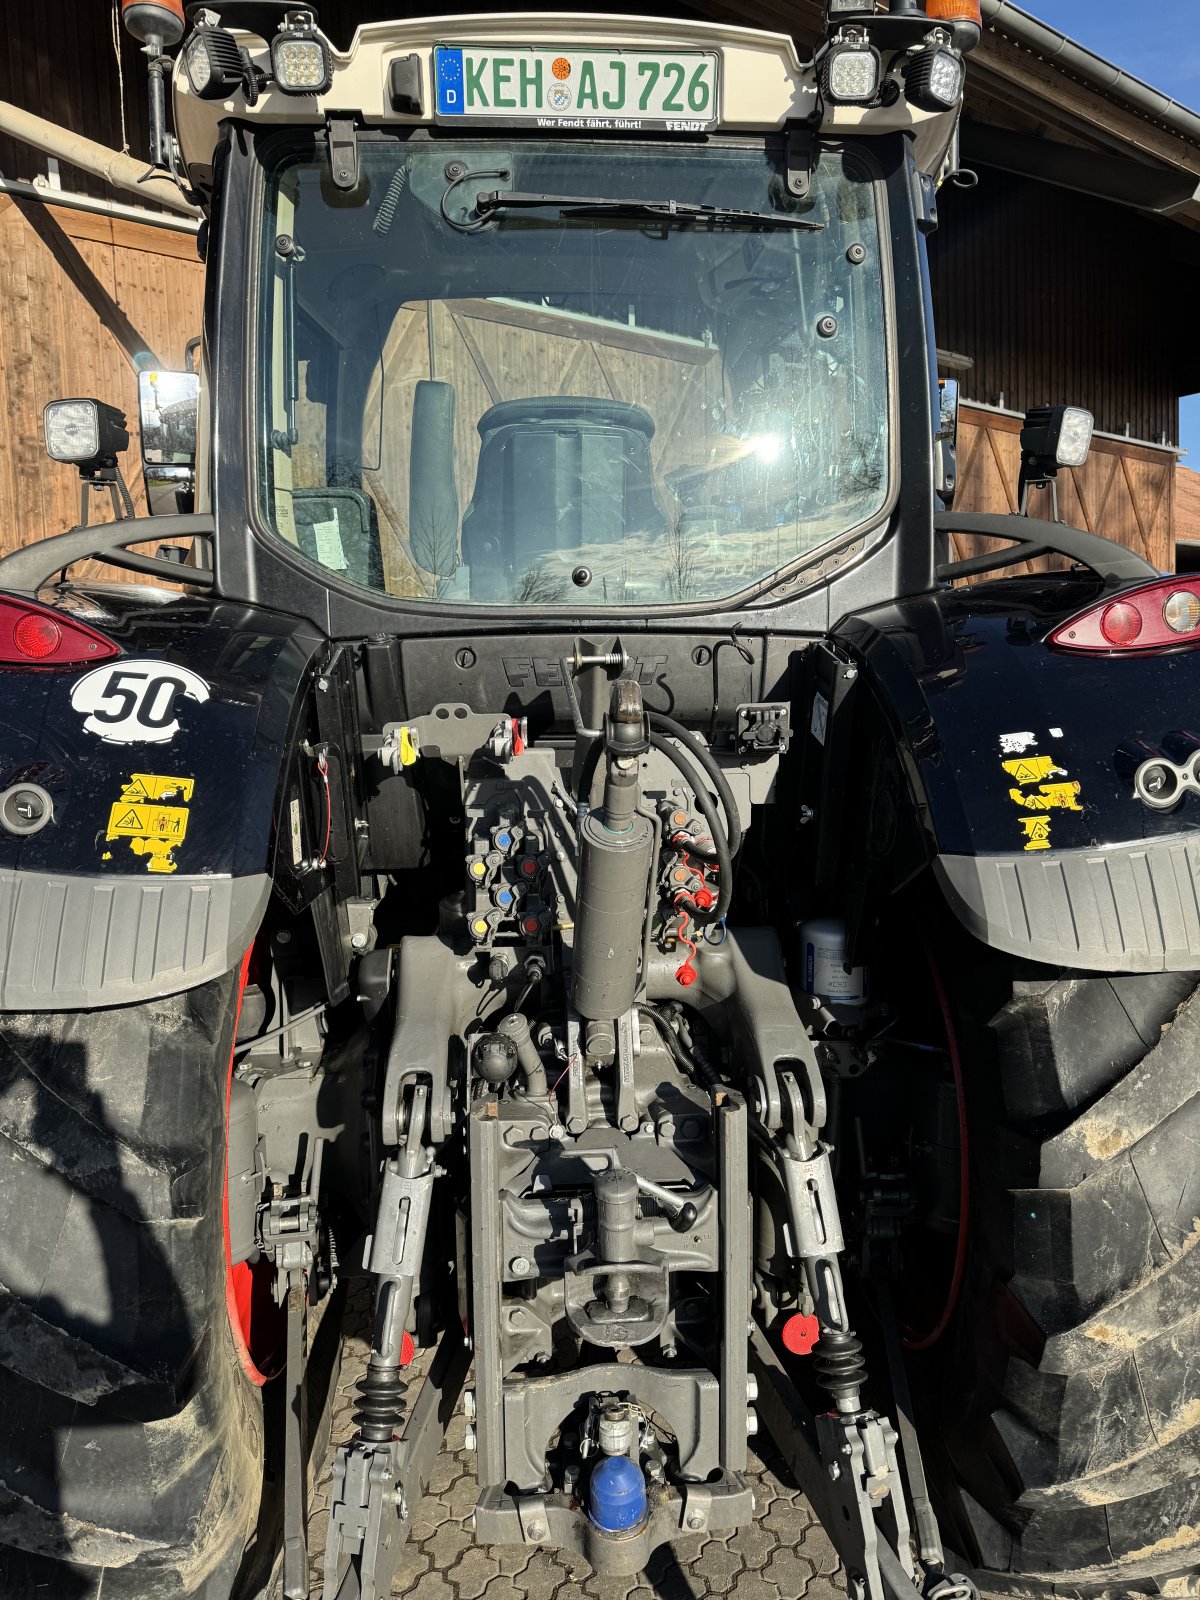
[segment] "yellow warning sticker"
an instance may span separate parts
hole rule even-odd
[[[1054,756],[1032,753],[1039,741],[1035,732],[1000,735],[1001,768],[1009,781],[1008,796],[1021,813],[1019,826],[1024,837],[1023,847],[1026,852],[1051,849],[1051,813],[1060,810],[1082,812],[1083,808],[1079,800],[1081,783],[1070,779],[1067,769],[1059,765]],[[1062,737],[1062,728],[1050,729],[1050,737],[1056,739]]]
[[[1015,782],[1022,785],[1042,783],[1052,775],[1065,775],[1065,771],[1056,765],[1052,757],[1043,755],[1027,756],[1002,762],[1003,769]]]
[[[186,837],[189,814],[187,806],[194,789],[194,779],[151,774],[133,773],[122,787],[120,799],[111,805],[105,840],[126,839],[133,854],[146,858],[147,870],[152,873],[170,873],[178,870],[173,851]]]
[[[1078,812],[1083,809],[1076,798],[1082,786],[1076,781],[1041,785],[1036,793],[1028,793],[1018,789],[1009,789],[1009,795],[1015,804],[1029,811],[1048,811],[1058,809],[1066,809]]]
[[[1039,817],[1029,817],[1021,819],[1021,826],[1026,833],[1025,851],[1049,849],[1051,845],[1050,830],[1050,819],[1047,815]]]

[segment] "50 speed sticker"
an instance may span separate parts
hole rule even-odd
[[[71,706],[85,715],[84,729],[111,744],[168,743],[180,729],[175,701],[181,696],[201,704],[209,699],[210,686],[190,669],[159,661],[123,661],[107,664],[86,674],[71,689]]]
[[[189,816],[188,805],[194,789],[194,779],[133,772],[122,786],[121,799],[111,804],[106,835],[108,841],[124,839],[134,854],[146,858],[147,870],[152,873],[172,873],[178,869],[173,850],[186,838]],[[104,859],[111,859],[111,852],[106,852]]]

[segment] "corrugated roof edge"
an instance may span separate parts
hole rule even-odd
[[[1200,147],[1200,115],[1043,23],[1008,0],[980,0],[984,22],[1102,92],[1117,97],[1146,118],[1160,124]]]

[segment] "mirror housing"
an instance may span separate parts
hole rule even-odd
[[[200,380],[196,373],[180,371],[145,370],[138,373],[138,396],[143,478],[148,509],[151,515],[169,515],[190,511],[193,506]]]
[[[960,385],[957,379],[939,379],[939,414],[938,429],[934,437],[935,451],[935,490],[947,508],[952,506],[957,488],[957,440],[960,399]]]

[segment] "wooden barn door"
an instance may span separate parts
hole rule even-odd
[[[1138,552],[1162,572],[1174,569],[1174,495],[1176,459],[1173,451],[1098,437],[1083,468],[1061,470],[1058,482],[1059,516],[1068,524],[1102,535]],[[1019,441],[1021,419],[963,406],[960,418],[958,453],[959,485],[955,511],[1016,512],[1021,453]],[[956,555],[977,554],[988,548],[1005,549],[1003,542],[955,539]],[[1050,494],[1034,491],[1028,504],[1031,516],[1051,516]],[[1015,567],[1012,571],[1061,569],[1063,562],[1049,559],[1031,566]]]
[[[195,233],[0,194],[0,425],[5,431],[0,457],[0,555],[74,526],[79,518],[80,492],[77,471],[47,459],[42,444],[42,409],[50,399],[90,396],[117,405],[126,415],[132,443],[121,463],[139,515],[146,511],[140,476],[135,356],[145,351],[164,367],[179,368],[187,341],[201,331],[204,269],[197,257]],[[95,494],[90,514],[93,521],[111,520],[107,498]],[[89,569],[82,564],[73,570],[78,577]],[[104,577],[116,577],[115,569],[103,568]]]

